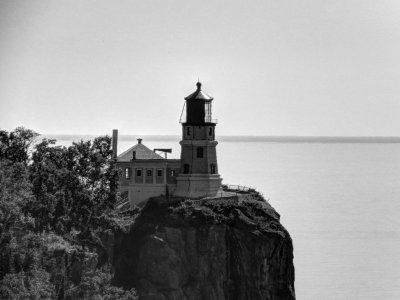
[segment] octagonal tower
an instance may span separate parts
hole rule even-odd
[[[186,116],[181,119],[182,128],[181,153],[181,171],[177,177],[177,185],[173,195],[180,197],[199,198],[211,196],[215,196],[221,185],[222,179],[218,173],[218,168],[216,151],[216,147],[218,143],[215,139],[215,129],[217,122],[212,116],[212,104],[213,98],[202,91],[200,82],[197,82],[197,90],[193,93],[185,98]]]

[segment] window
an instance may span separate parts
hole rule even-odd
[[[216,169],[215,164],[210,164],[210,170],[211,174],[215,174],[216,173]]]
[[[175,177],[176,175],[176,170],[174,169],[172,169],[170,175],[171,173],[171,177]]]
[[[191,127],[186,127],[186,132],[187,136],[190,136],[191,134]]]
[[[153,175],[154,174],[153,169],[149,168],[150,169],[146,169],[145,174],[146,176],[144,178],[144,183],[147,184],[154,184],[157,179],[157,177],[154,178]]]
[[[184,173],[184,174],[188,174],[189,172],[190,167],[189,164],[184,164],[184,171],[183,169]]]
[[[134,183],[137,184],[141,184],[145,183],[142,181],[144,181],[143,170],[142,168],[135,168],[135,174]]]
[[[125,168],[125,179],[130,179],[130,168]]]
[[[204,121],[207,122],[212,122],[211,115],[211,102],[207,102],[209,103],[205,103],[205,116]]]
[[[213,129],[211,128],[213,127],[209,127],[209,130],[208,135],[211,136],[212,136]]]
[[[165,178],[164,177],[164,173],[163,169],[156,169],[156,174],[155,183],[157,184],[161,184],[163,183]]]
[[[197,150],[197,158],[203,158],[203,147],[198,147]]]

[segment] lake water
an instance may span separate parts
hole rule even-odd
[[[245,185],[258,188],[280,214],[282,223],[291,234],[294,245],[295,285],[297,299],[335,300],[340,299],[400,299],[400,144],[302,143],[243,142],[239,141],[221,141],[217,147],[219,170],[224,183]],[[147,139],[142,142],[150,148],[173,148],[172,158],[179,158],[180,150],[178,140],[172,139],[164,141]],[[134,141],[119,140],[119,153],[134,145]]]

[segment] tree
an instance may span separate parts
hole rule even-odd
[[[63,274],[54,264],[56,251],[48,251],[49,247],[43,240],[46,236],[57,237],[50,244],[59,245],[70,244],[79,255],[85,256],[88,248],[94,253],[99,249],[104,250],[100,236],[102,231],[115,229],[117,214],[114,210],[117,195],[119,175],[112,157],[111,138],[107,136],[97,138],[92,141],[81,141],[73,144],[69,147],[57,146],[55,140],[46,139],[36,142],[37,133],[20,127],[9,133],[0,129],[0,299],[65,299],[65,288],[72,286],[72,293],[77,291],[87,299],[123,299],[128,300],[137,299],[134,290],[127,291],[111,285],[111,269],[83,268],[83,279],[75,283],[69,279],[69,274]]]
[[[47,272],[42,269],[34,269],[29,272],[22,271],[17,273],[11,273],[6,275],[0,282],[0,298],[12,300],[17,299],[24,299],[28,300],[33,299],[49,299],[47,300],[55,299],[55,289],[54,285],[50,281],[50,276]]]
[[[6,131],[0,129],[0,160],[8,160],[12,162],[27,163],[29,158],[29,151],[30,147],[36,138],[39,134],[31,130],[27,129],[23,127],[17,127],[14,131],[9,133]]]
[[[28,173],[25,165],[22,163],[9,164],[8,162],[0,161],[0,248],[11,239],[12,230],[17,230],[17,227],[23,227],[26,219],[22,212],[23,208],[28,202],[33,201],[33,196],[31,192],[31,185],[28,179]]]
[[[118,183],[118,171],[112,158],[111,141],[109,136],[95,138],[93,142],[89,141],[80,141],[67,148],[55,145],[55,140],[44,139],[35,146],[30,167],[30,176],[33,186],[33,193],[37,200],[28,208],[38,220],[38,229],[43,230],[49,225],[57,230],[61,228],[74,228],[81,230],[97,226],[99,218],[103,213],[113,210],[116,202]]]
[[[112,278],[110,265],[106,265],[101,268],[97,269],[93,271],[87,271],[84,273],[80,284],[69,291],[68,290],[66,295],[79,294],[82,299],[95,300],[112,300],[116,299],[121,300],[134,300],[138,299],[138,298],[134,289],[129,290],[125,290],[122,288],[111,285],[111,280]]]

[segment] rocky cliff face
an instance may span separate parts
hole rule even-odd
[[[206,300],[221,299],[295,299],[294,284],[293,249],[290,235],[279,222],[279,216],[267,202],[248,199],[244,201],[234,197],[230,199],[200,200],[188,200],[171,204],[164,199],[153,199],[138,213],[134,216],[134,220],[126,229],[115,236],[114,254],[115,284],[137,289],[141,299],[202,299]]]

